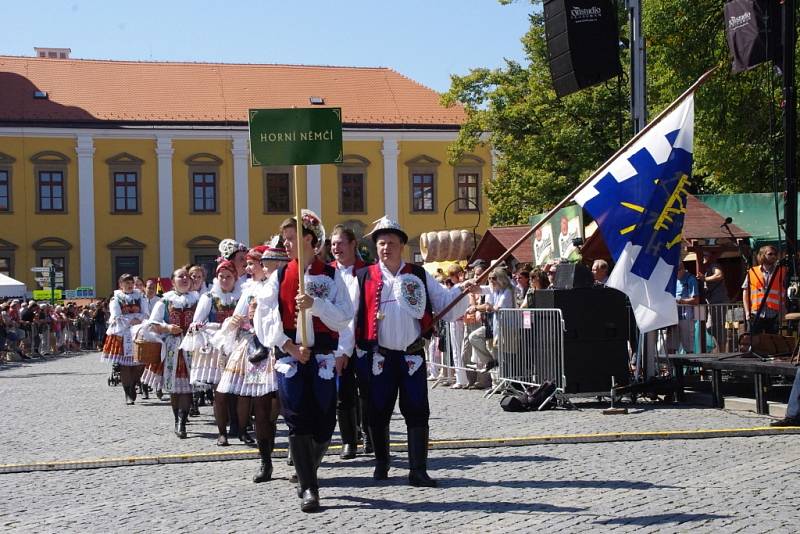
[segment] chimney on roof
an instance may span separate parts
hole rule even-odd
[[[59,59],[69,59],[71,48],[58,48],[34,47],[35,52],[36,56],[40,58]]]

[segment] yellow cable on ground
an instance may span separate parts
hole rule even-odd
[[[571,444],[658,440],[705,439],[796,434],[800,434],[800,427],[756,427],[750,428],[685,430],[605,433],[591,434],[572,434],[495,438],[458,439],[450,440],[430,440],[430,449],[455,449],[509,447],[554,444]],[[181,453],[145,456],[52,461],[12,464],[0,464],[0,474],[20,473],[40,471],[74,470],[134,466],[257,459],[258,451],[251,449],[216,452]],[[406,451],[406,444],[402,442],[391,443],[391,448],[397,451]],[[285,457],[287,452],[286,448],[274,450],[275,457]],[[340,449],[340,445],[330,447],[331,452]]]

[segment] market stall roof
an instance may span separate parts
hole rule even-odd
[[[496,259],[504,253],[528,231],[531,229],[531,225],[518,225],[520,226],[494,227],[488,229],[479,242],[475,250],[468,260],[471,262],[477,259],[483,259],[489,261]],[[512,253],[512,257],[521,263],[531,263],[534,261],[533,254],[533,245],[532,236],[530,236]]]
[[[730,234],[722,227],[725,217],[704,203],[692,194],[687,196],[687,211],[684,219],[683,236],[684,241],[717,239],[730,238]],[[732,223],[728,226],[736,238],[750,238],[750,234],[737,225]]]
[[[724,217],[731,217],[735,223],[749,234],[752,248],[756,249],[764,244],[778,242],[778,232],[777,219],[782,219],[784,215],[784,199],[782,195],[776,195],[772,193],[743,193],[741,194],[713,194],[697,195],[698,199]],[[777,200],[778,213],[776,218],[776,202]]]
[[[21,282],[3,274],[0,274],[0,297],[18,297],[25,298],[26,294],[26,288],[25,284]]]
[[[730,239],[730,235],[725,229],[721,227],[724,222],[724,217],[706,205],[693,195],[687,195],[687,209],[684,220],[683,235],[683,242],[688,245],[697,240],[705,240],[707,245],[709,240],[715,240]],[[601,232],[594,232],[586,241],[582,249],[583,259],[592,260],[601,258],[610,260],[610,254],[603,239]],[[730,229],[736,238],[745,239],[750,237],[749,233],[735,224],[729,224]]]

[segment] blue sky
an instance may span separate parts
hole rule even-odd
[[[529,1],[523,0],[504,6],[493,0],[338,0],[229,1],[147,0],[130,1],[98,0],[40,0],[36,2],[6,2],[2,9],[4,19],[15,23],[5,25],[0,35],[0,55],[33,55],[33,46],[72,48],[73,58],[341,65],[390,67],[438,91],[448,89],[450,73],[465,74],[473,67],[499,67],[505,58],[524,61],[520,39],[528,28]]]

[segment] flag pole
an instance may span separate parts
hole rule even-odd
[[[303,253],[304,244],[303,233],[303,225],[300,205],[298,181],[298,165],[293,165],[293,175],[296,218],[296,237],[295,241],[298,266],[298,279],[299,283],[298,290],[298,296],[305,294],[304,280],[305,268]],[[301,343],[303,347],[308,347],[306,332],[305,309],[300,309],[297,320],[297,327],[301,335]]]
[[[631,147],[638,139],[647,133],[666,116],[677,108],[685,98],[692,94],[709,79],[718,67],[715,66],[707,71],[685,91],[650,122],[619,149],[585,180],[555,206],[502,254],[494,263],[500,263],[506,259],[537,230],[545,224],[553,215],[572,201],[576,195],[580,192],[590,183],[618,157]],[[435,324],[465,296],[470,292],[463,291],[453,301],[439,312],[432,320],[432,324]],[[475,279],[474,283],[480,283],[490,275],[490,269],[488,269]]]

